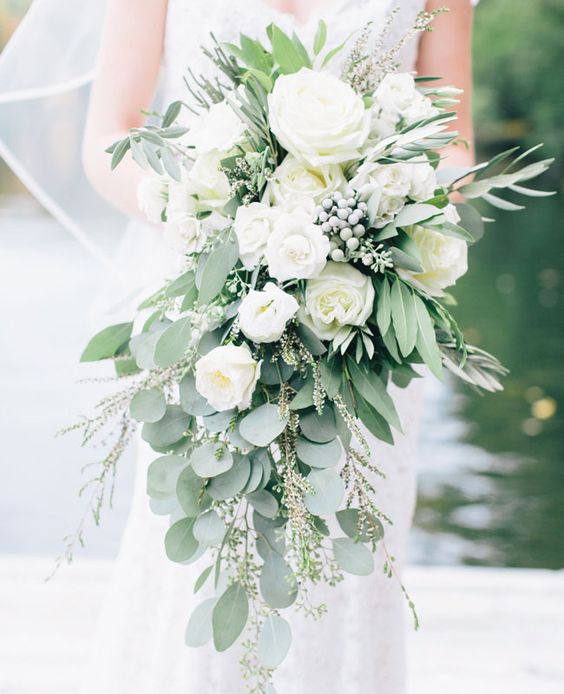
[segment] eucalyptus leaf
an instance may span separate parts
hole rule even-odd
[[[274,496],[269,492],[264,489],[247,494],[246,498],[256,511],[266,518],[274,518],[277,516],[279,508],[278,502]]]
[[[267,559],[264,563],[261,572],[259,582],[261,594],[269,606],[275,609],[283,609],[289,607],[295,602],[297,595],[297,586],[295,577],[289,564],[278,553],[271,551]]]
[[[266,545],[266,551],[260,551],[260,544],[256,545],[263,560],[268,560],[272,551],[284,556],[286,548],[285,531],[284,526],[288,520],[279,515],[275,518],[268,518],[262,515],[258,512],[254,510],[253,517],[253,525],[258,536],[258,538],[263,540]]]
[[[218,652],[222,652],[228,649],[238,638],[244,629],[247,622],[249,609],[247,594],[240,582],[236,582],[229,587],[218,600],[213,610],[212,619],[214,645]]]
[[[169,325],[161,335],[156,344],[155,348],[154,359],[156,366],[163,368],[169,367],[178,361],[184,356],[189,343],[193,327],[191,317],[186,317],[178,320]]]
[[[422,203],[413,203],[405,206],[394,219],[394,223],[396,227],[405,227],[413,225],[438,215],[442,214],[442,211],[433,205]]]
[[[360,511],[354,508],[350,508],[336,512],[336,518],[341,528],[345,534],[356,542],[369,542],[372,536],[381,539],[384,535],[384,530],[380,521],[371,514],[365,514],[365,519],[360,523],[361,516]]]
[[[165,449],[180,440],[189,427],[191,417],[187,414],[177,405],[168,405],[164,416],[157,422],[153,423],[149,422],[144,424],[142,431],[142,438],[150,444],[160,448]]]
[[[207,257],[200,278],[198,300],[198,306],[203,306],[210,303],[224,288],[227,277],[237,262],[238,258],[238,244],[233,233],[226,238],[224,242],[211,252]]]
[[[374,559],[370,550],[364,545],[356,542],[347,536],[346,538],[337,538],[332,540],[333,550],[336,562],[345,571],[352,574],[362,576],[370,575],[374,569]]]
[[[82,354],[80,360],[82,362],[88,362],[106,359],[113,357],[120,348],[130,340],[133,327],[133,323],[129,322],[109,326],[92,337]]]
[[[196,519],[193,529],[194,536],[199,543],[205,547],[214,547],[220,545],[224,537],[226,530],[226,526],[224,522],[214,510],[208,510]]]
[[[207,487],[207,491],[211,498],[217,501],[229,499],[239,494],[245,487],[249,481],[251,474],[251,464],[248,457],[235,454],[233,456],[233,466],[227,471],[212,478]],[[262,467],[259,474],[262,476]]]
[[[385,385],[375,372],[362,369],[350,358],[347,363],[352,379],[355,388],[367,402],[393,426],[399,431],[401,431],[401,424],[394,403],[387,390]]]
[[[202,478],[211,478],[226,472],[233,466],[233,456],[227,447],[223,446],[219,443],[210,442],[200,446],[194,450],[190,458],[190,463],[195,473]]]
[[[343,500],[345,492],[345,485],[338,473],[331,469],[322,469],[318,470],[312,470],[306,479],[313,489],[314,493],[306,493],[304,501],[307,508],[313,515],[326,516],[334,513],[337,511]]]
[[[178,478],[176,489],[176,495],[184,513],[190,517],[196,517],[205,510],[211,502],[210,497],[204,494],[205,482],[196,474],[192,468],[188,466],[182,470]]]
[[[203,587],[207,581],[212,572],[215,566],[212,564],[202,571],[202,572],[196,581],[194,585],[194,594],[198,593]]]
[[[212,616],[217,600],[213,598],[205,601],[196,607],[189,620],[185,633],[185,642],[188,647],[201,647],[210,641],[213,635],[212,622]]]
[[[213,433],[222,433],[228,431],[232,419],[236,411],[234,410],[225,410],[223,411],[214,413],[203,417],[202,422],[207,431]]]
[[[327,468],[335,466],[341,459],[343,452],[339,439],[335,438],[330,442],[323,444],[314,443],[302,437],[298,437],[296,448],[297,454],[300,460],[309,466],[315,468]]]
[[[417,324],[413,300],[413,294],[401,280],[395,280],[391,288],[391,306],[392,320],[396,337],[401,354],[405,357],[411,354],[415,346],[417,331]]]
[[[208,403],[206,399],[201,396],[196,389],[194,376],[188,373],[182,380],[179,385],[180,403],[183,410],[189,414],[196,416],[206,416],[214,413],[214,408]]]
[[[265,621],[262,627],[258,641],[257,648],[257,652],[258,658],[262,666],[269,669],[275,669],[283,662],[286,657],[290,647],[292,639],[290,624],[284,619],[277,615],[270,615]]]
[[[390,286],[388,280],[384,277],[382,281],[379,285],[379,290],[377,296],[377,302],[376,321],[381,334],[384,335],[388,330],[391,320],[391,301]]]
[[[167,455],[157,459],[150,464],[147,471],[147,493],[152,498],[160,500],[165,500],[175,496],[178,480],[181,472],[188,464],[188,460],[184,457],[173,455]]]
[[[258,407],[243,418],[240,422],[239,427],[241,435],[248,441],[257,446],[267,446],[279,436],[285,429],[288,421],[287,417],[281,418],[279,414],[279,410],[276,405],[267,403]]]
[[[162,419],[166,411],[166,401],[163,393],[157,389],[150,389],[137,392],[130,402],[130,413],[133,419],[142,422],[157,422]]]
[[[198,549],[198,543],[194,536],[193,531],[195,520],[194,518],[184,518],[174,523],[167,532],[165,538],[165,547],[167,556],[171,561],[178,562],[183,562],[188,560],[195,554]]]
[[[305,414],[300,417],[300,428],[305,437],[314,442],[319,443],[327,443],[333,440],[337,433],[333,408],[326,403],[321,415],[314,411]]]

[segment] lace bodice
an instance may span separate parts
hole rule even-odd
[[[372,20],[375,30],[382,26],[387,13],[393,6],[398,5],[399,11],[393,25],[389,40],[393,42],[412,26],[415,16],[425,6],[423,0],[326,0],[326,10],[320,9],[304,23],[290,14],[274,8],[264,0],[178,0],[169,0],[164,59],[164,84],[166,100],[185,97],[186,93],[182,78],[189,67],[197,74],[210,74],[212,65],[201,53],[200,47],[209,43],[211,31],[219,41],[235,41],[240,32],[265,40],[265,28],[271,22],[275,22],[287,32],[296,31],[306,45],[311,45],[320,16],[326,21],[329,29],[328,47],[338,46],[353,31],[361,28]],[[417,46],[415,41],[411,41],[401,54],[402,69],[411,70],[414,66]],[[333,69],[337,69],[340,62],[336,59],[332,64]]]

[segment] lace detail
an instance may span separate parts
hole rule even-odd
[[[137,479],[132,508],[106,603],[94,643],[91,664],[81,694],[243,694],[245,687],[240,681],[238,648],[217,655],[211,645],[195,650],[184,647],[183,630],[193,607],[209,596],[204,591],[194,597],[192,590],[194,581],[205,566],[201,560],[190,566],[175,565],[165,557],[163,538],[169,519],[152,514],[145,491],[147,465],[157,456],[140,441]],[[278,694],[405,694],[403,597],[396,581],[386,578],[378,568],[370,578],[349,576],[335,589],[320,585],[314,599],[329,604],[329,612],[320,623],[292,614],[293,643],[289,656],[276,675],[275,683]],[[200,54],[199,46],[207,42],[211,31],[219,40],[234,41],[240,31],[259,38],[270,21],[275,21],[287,31],[298,30],[303,40],[311,41],[316,28],[316,17],[301,24],[289,15],[266,5],[262,0],[239,0],[236,5],[223,0],[169,0],[164,62],[165,99],[184,98],[182,76],[187,66],[209,75],[209,65]],[[393,395],[405,430],[393,448],[367,435],[375,461],[388,478],[376,480],[379,507],[395,522],[387,531],[387,545],[401,566],[415,502],[416,443],[423,381],[417,380],[405,390],[394,389]],[[329,25],[330,41],[335,45],[344,40],[351,30],[373,19],[377,29],[393,0],[337,0],[324,15]],[[404,0],[393,32],[399,36],[412,25],[414,17],[424,4],[423,0]],[[415,44],[403,53],[403,69],[413,69],[416,50]]]

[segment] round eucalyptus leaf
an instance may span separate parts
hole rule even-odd
[[[228,432],[228,436],[230,444],[233,446],[240,449],[243,452],[248,453],[255,447],[241,435],[239,428],[239,424],[237,423],[233,430]]]
[[[205,547],[213,547],[221,544],[226,531],[226,527],[224,522],[214,510],[208,510],[196,519],[193,529],[194,536],[199,543]]]
[[[212,614],[217,600],[213,598],[204,601],[194,609],[188,623],[185,633],[185,642],[188,647],[199,647],[204,645],[211,640],[213,634],[212,623]]]
[[[257,653],[260,663],[265,667],[269,669],[275,669],[283,662],[287,655],[291,644],[292,638],[291,629],[289,623],[284,619],[277,615],[271,615],[265,621],[261,630],[257,646]]]
[[[297,587],[295,577],[290,566],[278,553],[271,551],[268,557],[264,562],[261,572],[260,579],[260,589],[263,596],[268,605],[275,609],[280,609],[287,608],[295,602],[297,595]]]
[[[166,448],[179,441],[189,426],[191,417],[186,413],[177,405],[167,405],[165,414],[160,421],[153,423],[144,423],[142,431],[142,438],[150,444],[162,448]]]
[[[155,368],[154,355],[156,345],[162,332],[145,332],[131,338],[130,343],[130,350],[134,358],[137,365],[140,369],[145,369],[149,370]]]
[[[210,506],[211,500],[207,494],[204,494],[205,482],[188,466],[182,470],[179,476],[176,487],[176,495],[181,506],[185,514],[190,517],[195,518]]]
[[[242,419],[239,426],[241,435],[247,440],[253,444],[259,446],[267,446],[280,435],[287,425],[288,419],[280,417],[277,405],[267,403],[258,407],[247,415]]]
[[[245,494],[256,491],[259,487],[263,476],[263,468],[260,462],[261,461],[253,460],[250,463],[250,476],[243,490],[242,490]]]
[[[285,531],[284,527],[286,524],[287,520],[281,516],[274,519],[267,518],[255,511],[253,514],[253,525],[258,536],[257,543],[257,549],[263,560],[267,560],[271,551],[276,552],[282,556],[284,556],[286,548]],[[262,540],[264,544],[263,543],[259,549],[258,540]]]
[[[371,536],[377,539],[384,537],[384,529],[381,522],[371,514],[367,514],[363,522],[360,524],[360,513],[358,509],[351,508],[338,511],[336,515],[337,520],[341,528],[346,535],[356,541],[365,542],[370,542]]]
[[[194,518],[184,518],[174,523],[167,532],[165,538],[165,545],[166,553],[169,559],[175,562],[183,562],[188,560],[195,554],[198,549],[198,543],[194,536],[193,531],[195,520]]]
[[[370,550],[364,545],[356,542],[352,539],[348,537],[332,539],[333,550],[335,559],[341,569],[351,574],[363,576],[371,574],[374,568],[374,559]]]
[[[306,493],[305,498],[305,504],[308,510],[314,515],[323,516],[331,515],[337,511],[343,499],[345,492],[345,486],[343,481],[339,475],[334,471],[330,469],[324,470],[312,470],[307,478],[315,493]]]
[[[232,455],[228,449],[220,444],[210,442],[195,449],[191,456],[190,461],[192,467],[198,476],[205,478],[211,478],[224,473],[232,467],[233,463],[233,459]]]
[[[248,482],[251,475],[251,463],[247,457],[235,454],[233,457],[234,462],[232,467],[226,472],[212,478],[208,484],[207,491],[213,500],[226,500],[234,497],[244,489]]]
[[[237,582],[231,585],[221,596],[214,607],[212,615],[213,637],[215,647],[218,652],[225,651],[237,640],[244,628],[247,622],[249,608],[247,595],[241,583]]]
[[[318,516],[314,516],[313,521],[314,525],[319,532],[325,537],[329,537],[330,531],[328,525],[324,519]]]
[[[184,457],[173,455],[169,455],[158,458],[149,465],[147,473],[147,493],[152,498],[162,500],[167,499],[174,496],[179,476],[181,472],[188,464],[188,460]]]
[[[208,403],[206,399],[197,392],[195,385],[195,377],[191,374],[187,374],[182,380],[179,385],[180,403],[183,410],[189,414],[196,416],[204,416],[212,414],[215,412],[214,408]]]
[[[278,513],[279,507],[278,502],[274,496],[265,490],[261,490],[247,494],[246,498],[256,511],[267,518],[274,518]]]
[[[314,443],[304,438],[298,437],[296,449],[298,456],[302,462],[313,468],[327,468],[335,466],[340,460],[343,453],[339,439],[335,438],[331,441],[324,444]]]
[[[157,389],[150,389],[140,391],[132,398],[130,406],[130,413],[132,418],[141,422],[148,422],[152,423],[157,422],[165,415],[166,409],[166,401],[163,393]]]
[[[233,409],[219,412],[203,417],[202,422],[207,431],[214,433],[221,433],[226,431],[235,412]]]
[[[280,358],[274,362],[271,362],[267,357],[262,361],[260,376],[260,382],[261,382],[267,385],[275,385],[288,382],[294,372],[294,367],[287,364]]]
[[[155,346],[154,359],[156,366],[164,368],[168,367],[172,365],[183,357],[189,344],[191,335],[193,329],[192,322],[192,318],[189,316],[180,319],[170,324],[160,336]]]
[[[178,502],[176,498],[171,498],[164,500],[150,498],[149,502],[149,506],[152,513],[158,516],[170,516],[174,513],[178,512],[179,508]]]
[[[261,449],[255,456],[254,454],[252,460],[257,461],[261,464],[263,470],[262,479],[259,488],[263,488],[267,486],[270,480],[272,472],[272,464],[270,458],[266,449]]]
[[[321,415],[314,411],[305,414],[300,417],[300,428],[305,437],[311,441],[318,443],[327,443],[333,440],[337,434],[334,411],[330,406],[326,404]]]

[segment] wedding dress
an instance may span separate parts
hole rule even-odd
[[[246,690],[239,673],[239,647],[218,655],[211,644],[196,650],[184,646],[184,628],[194,607],[207,597],[205,589],[195,596],[193,590],[194,581],[206,565],[202,560],[188,566],[171,563],[165,555],[164,538],[169,518],[152,513],[145,490],[147,465],[158,456],[140,442],[136,483],[131,511],[93,647],[81,694],[239,694]],[[372,577],[347,576],[336,588],[321,586],[314,597],[328,605],[328,614],[318,623],[299,614],[288,614],[294,636],[290,654],[275,675],[274,684],[278,694],[401,694],[405,693],[404,624],[405,603],[398,580],[387,578],[381,569],[384,559],[380,554]],[[207,61],[201,55],[200,46],[208,41],[210,31],[221,41],[235,41],[239,31],[262,38],[266,25],[273,20],[287,31],[297,30],[304,42],[312,42],[318,16],[302,23],[289,14],[274,9],[261,0],[169,0],[163,69],[164,101],[185,97],[182,75],[189,66],[197,73],[210,71]],[[400,570],[415,503],[416,443],[423,379],[416,379],[405,389],[391,388],[405,432],[392,447],[367,434],[374,460],[387,477],[376,481],[378,505],[394,522],[387,530],[387,546]],[[391,5],[400,4],[400,11],[394,23],[390,40],[406,33],[425,0],[328,0],[323,16],[329,27],[330,44],[338,45],[354,30],[373,20],[375,27],[382,26]],[[413,70],[417,45],[413,41],[402,53],[402,70]]]

